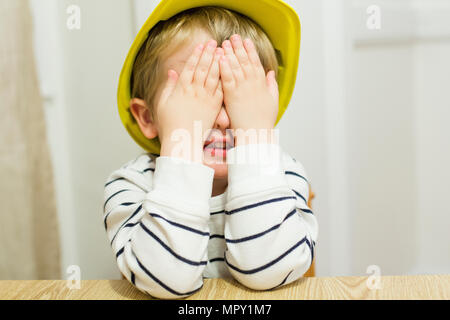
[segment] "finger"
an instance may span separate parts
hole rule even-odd
[[[178,76],[177,72],[171,69],[169,70],[168,71],[168,79],[161,93],[161,99],[164,101],[170,96],[174,89],[177,83],[178,77]]]
[[[275,71],[271,70],[268,74],[266,78],[268,88],[270,93],[274,99],[274,100],[278,101],[279,97],[279,92],[278,83],[277,83]]]
[[[228,59],[225,55],[221,57],[220,62],[220,71],[222,83],[223,88],[225,91],[234,89],[235,85],[235,79],[229,63]]]
[[[240,64],[236,56],[235,55],[231,42],[229,40],[225,40],[223,44],[223,48],[225,52],[225,56],[226,56],[228,61],[234,77],[235,77],[236,81],[241,81],[245,79],[245,76],[242,69]]]
[[[223,88],[222,81],[219,81],[218,84],[217,88],[215,93],[216,97],[221,98],[223,98]]]
[[[193,79],[194,73],[201,57],[204,47],[203,43],[197,45],[193,52],[187,61],[180,76],[180,80],[182,84],[186,86],[192,83]]]
[[[214,94],[218,84],[219,83],[220,71],[219,61],[221,56],[223,55],[223,49],[218,47],[215,51],[213,63],[212,63],[207,79],[206,78],[205,88],[209,93]]]
[[[240,36],[236,34],[231,37],[231,41],[234,49],[235,54],[244,73],[247,78],[254,75],[254,72],[252,63],[251,63],[246,50],[244,47],[242,40]]]
[[[217,46],[217,42],[215,40],[211,40],[209,41],[208,41],[207,45],[197,66],[196,70],[194,74],[194,78],[193,82],[202,87],[205,85],[205,81],[208,75],[214,57],[214,53]]]
[[[249,59],[255,68],[258,72],[262,72],[263,75],[264,73],[264,69],[261,62],[260,57],[252,40],[247,38],[244,42],[244,46],[246,50],[249,57]]]

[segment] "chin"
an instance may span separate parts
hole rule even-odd
[[[215,160],[210,158],[206,160],[208,161],[204,161],[204,165],[205,165],[215,170],[214,179],[227,179],[228,177],[228,166],[226,162],[227,161],[213,161]]]

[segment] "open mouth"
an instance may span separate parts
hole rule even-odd
[[[212,156],[226,156],[227,151],[233,147],[232,143],[230,143],[230,141],[225,138],[221,139],[215,139],[207,141],[206,142],[204,146],[204,151],[211,155]]]

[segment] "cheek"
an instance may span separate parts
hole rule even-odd
[[[165,80],[161,82],[157,89],[154,96],[151,107],[152,109],[153,119],[156,125],[157,125],[158,121],[157,114],[158,104],[161,98],[162,92],[167,81],[168,80]]]

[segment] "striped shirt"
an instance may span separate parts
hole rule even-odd
[[[263,161],[260,157],[252,163],[243,163],[236,162],[228,164],[228,185],[225,193],[211,198],[214,170],[204,165],[170,157],[161,157],[150,154],[143,154],[110,175],[105,185],[104,226],[121,272],[135,287],[151,296],[164,299],[181,298],[191,295],[202,287],[204,278],[223,278],[232,277],[247,287],[257,290],[269,290],[292,282],[303,276],[312,264],[318,232],[318,223],[307,203],[309,196],[309,184],[303,166],[276,145],[260,144],[239,146],[229,150],[227,159],[236,159],[250,151],[273,155]]]

